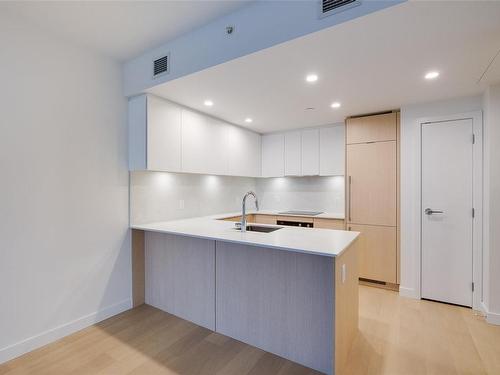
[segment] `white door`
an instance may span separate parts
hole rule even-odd
[[[473,126],[472,119],[456,120],[422,124],[422,294],[423,298],[472,307],[473,255],[473,218],[472,214],[473,202]]]

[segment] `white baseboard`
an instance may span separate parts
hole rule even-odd
[[[500,314],[498,313],[487,312],[486,315],[486,321],[491,324],[498,325],[500,325]]]
[[[401,286],[399,288],[399,295],[403,297],[415,299],[420,299],[420,297],[417,292],[414,288],[409,288]]]
[[[486,322],[490,324],[496,325],[500,325],[500,314],[498,313],[494,313],[489,311],[488,307],[486,306],[484,302],[481,302],[481,303],[480,307],[486,318]]]
[[[41,333],[28,338],[16,343],[0,349],[0,364],[15,358],[59,339],[115,315],[132,308],[132,299],[127,299],[113,305],[109,306],[70,322],[64,324]]]

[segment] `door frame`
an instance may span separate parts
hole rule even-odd
[[[472,271],[474,287],[473,294],[473,303],[472,308],[478,311],[482,311],[482,292],[483,288],[482,281],[483,230],[483,126],[482,111],[469,112],[443,116],[427,117],[418,119],[419,128],[420,158],[419,162],[418,179],[419,197],[420,201],[419,228],[420,235],[418,241],[419,257],[417,258],[418,266],[418,298],[421,298],[422,292],[422,218],[423,214],[422,199],[422,149],[423,145],[422,132],[422,125],[427,123],[471,119],[472,120],[473,130],[475,137],[475,141],[473,145],[473,206],[475,213],[473,221],[473,250]]]

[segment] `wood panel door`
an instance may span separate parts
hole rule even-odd
[[[346,143],[351,144],[371,142],[392,141],[397,139],[397,113],[394,112],[384,114],[346,119]]]
[[[349,224],[346,229],[360,232],[361,234],[358,240],[359,258],[359,277],[367,279],[387,282],[397,284],[397,240],[396,227],[360,225]]]
[[[363,144],[347,145],[347,208],[347,221],[350,223],[395,226],[397,225],[397,148],[396,141],[388,141]]]

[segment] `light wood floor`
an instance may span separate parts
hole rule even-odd
[[[0,366],[0,374],[52,374],[100,374],[104,375],[123,374],[149,375],[158,374],[250,374],[255,375],[276,374],[283,375],[318,374],[312,370],[237,341],[212,332],[148,306],[144,305],[74,334]],[[360,286],[360,332],[350,354],[348,374],[358,375],[453,374],[500,374],[500,327],[486,324],[482,317],[477,316],[469,309],[426,301],[419,301],[401,298],[395,292]]]

